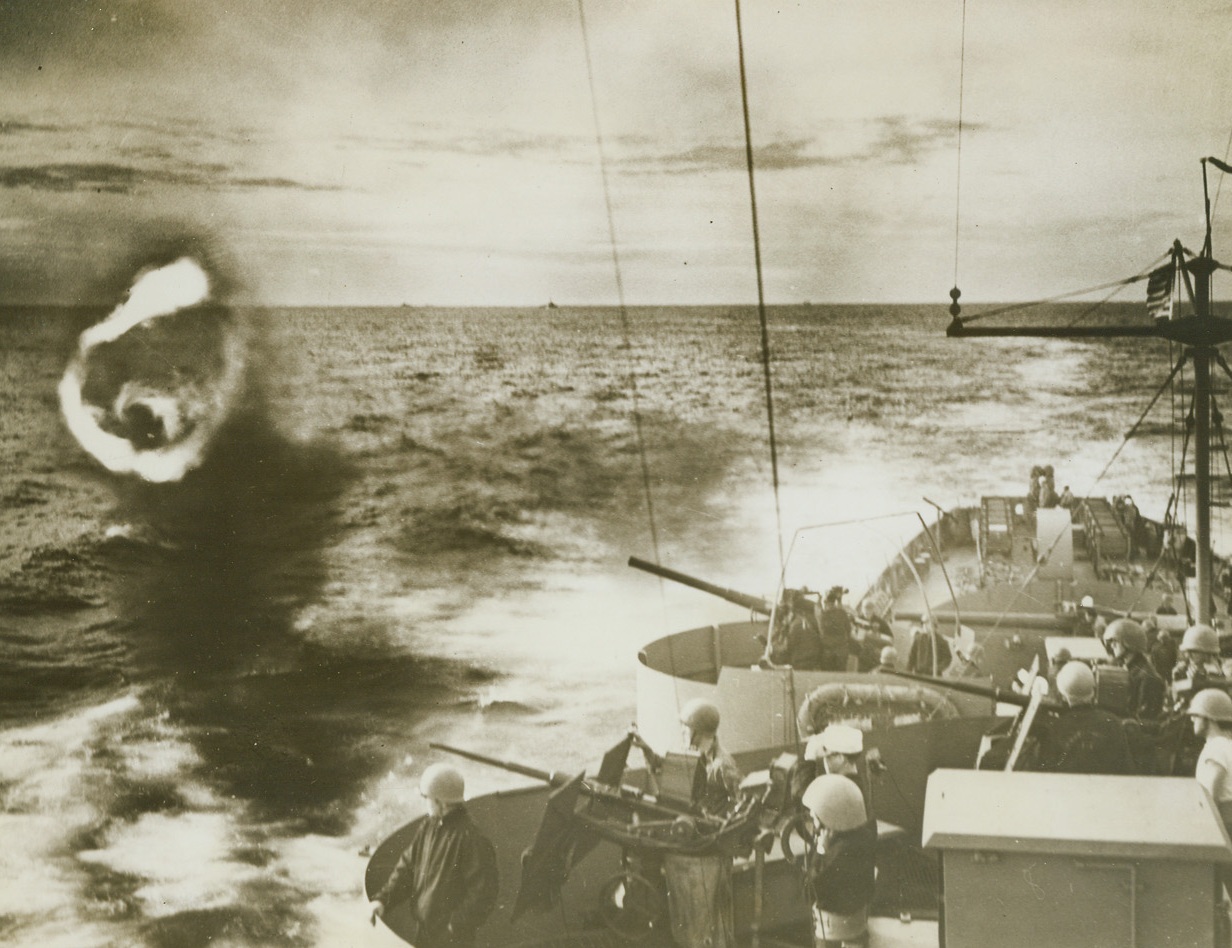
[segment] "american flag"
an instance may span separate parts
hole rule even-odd
[[[1172,293],[1175,270],[1173,262],[1152,271],[1149,276],[1147,290],[1147,309],[1148,315],[1159,321],[1170,319],[1172,315]]]

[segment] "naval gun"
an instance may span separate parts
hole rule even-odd
[[[430,747],[537,780],[552,788],[536,836],[522,855],[522,879],[511,919],[515,921],[527,910],[544,913],[560,904],[561,890],[574,866],[604,840],[620,847],[622,869],[599,887],[597,907],[602,923],[632,942],[650,933],[667,912],[667,900],[657,873],[643,868],[659,864],[664,857],[674,854],[697,856],[714,854],[763,853],[760,843],[767,838],[764,822],[773,820],[789,791],[788,769],[784,760],[760,782],[748,777],[733,805],[723,814],[706,813],[692,800],[675,799],[669,795],[652,795],[623,782],[628,753],[635,743],[642,746],[633,729],[605,755],[595,778],[548,771],[440,743],[430,743]]]
[[[926,684],[941,689],[947,689],[977,696],[990,698],[995,702],[1015,705],[1021,708],[1027,708],[1032,702],[1031,695],[989,684],[984,684],[967,679],[947,678],[937,677],[896,670],[885,670],[885,674]],[[1068,710],[1068,704],[1043,697],[1037,704],[1041,710],[1061,712]]]
[[[705,812],[698,803],[705,772],[697,755],[665,755],[670,765],[664,771],[676,769],[678,795],[669,791],[653,794],[623,782],[628,752],[638,740],[634,729],[605,755],[595,778],[548,771],[440,743],[430,743],[429,747],[537,780],[552,787],[556,814],[571,819],[597,836],[633,851],[700,855],[722,849],[733,852],[748,848],[761,816],[771,799],[767,788],[757,788],[767,792],[742,793],[725,813]]]
[[[689,575],[630,555],[628,562],[629,566],[707,593],[748,609],[753,612],[768,617],[773,613],[773,606],[763,598],[713,584]]]

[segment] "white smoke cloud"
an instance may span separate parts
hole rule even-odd
[[[221,360],[201,359],[204,366],[220,360],[221,370],[216,374],[186,374],[177,369],[153,378],[131,377],[119,383],[118,391],[105,403],[88,400],[84,393],[94,359],[123,337],[147,324],[209,300],[210,278],[196,261],[183,257],[174,263],[141,273],[126,298],[107,318],[83,332],[77,350],[58,387],[62,412],[70,431],[82,446],[110,471],[135,475],[155,483],[176,482],[203,461],[210,442],[230,412],[244,374],[244,346],[237,330],[228,326],[222,337]]]

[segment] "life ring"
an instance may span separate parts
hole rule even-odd
[[[917,686],[888,684],[842,683],[836,682],[819,686],[807,695],[800,706],[797,719],[800,734],[805,737],[819,733],[830,723],[849,723],[865,731],[928,721],[937,718],[953,718],[961,716],[958,709],[943,693],[933,689]]]

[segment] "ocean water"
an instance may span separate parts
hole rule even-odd
[[[576,309],[241,310],[228,315],[245,346],[243,387],[207,451],[181,480],[157,484],[107,470],[68,433],[56,392],[82,333],[103,311],[16,309],[0,312],[0,440],[0,786],[3,830],[0,943],[39,946],[362,945],[369,932],[362,899],[363,849],[421,811],[416,779],[440,740],[548,769],[577,768],[595,760],[634,717],[634,658],[640,643],[680,628],[745,616],[739,608],[629,569],[633,554],[757,595],[774,595],[782,547],[793,549],[788,578],[814,586],[861,584],[931,506],[1024,489],[1030,466],[1049,462],[1075,493],[1132,493],[1145,514],[1162,515],[1171,489],[1174,399],[1166,392],[1134,441],[1121,443],[1168,372],[1170,353],[1163,343],[947,340],[943,307],[797,306],[770,310],[779,495],[773,489],[757,315],[752,308]],[[471,793],[517,784],[519,777],[463,763]],[[862,526],[846,520],[899,514]]]

